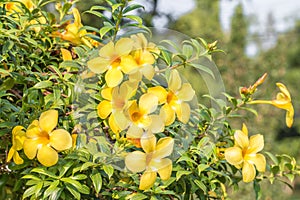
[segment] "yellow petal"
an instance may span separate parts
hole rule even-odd
[[[180,89],[181,85],[181,79],[179,74],[177,70],[172,70],[170,74],[170,76],[168,82],[168,86],[170,90],[174,92]]]
[[[164,180],[164,181],[169,179],[171,175],[172,171],[172,162],[171,160],[166,158],[167,159],[161,159],[160,166],[158,168],[158,173],[162,180]]]
[[[7,157],[6,162],[8,162],[12,159],[14,155],[17,151],[12,147],[11,147],[8,153]]]
[[[248,131],[247,127],[243,122],[242,128],[242,132],[246,135],[248,136]]]
[[[24,160],[20,157],[19,153],[16,151],[13,156],[14,163],[18,165],[21,164],[23,164]]]
[[[56,149],[56,150],[61,151],[66,150],[72,147],[72,138],[69,132],[63,129],[57,129],[52,132],[50,136],[50,145]]]
[[[72,56],[70,51],[63,48],[61,48],[61,50],[62,56],[64,61],[68,60],[72,60]]]
[[[46,145],[44,145],[38,150],[37,157],[38,161],[43,165],[47,167],[48,167],[52,166],[56,164],[58,160],[58,153],[52,148]]]
[[[276,83],[276,84],[279,88],[282,93],[286,96],[289,98],[287,99],[291,99],[290,93],[289,92],[285,85],[281,83]]]
[[[130,122],[128,118],[125,116],[123,112],[115,111],[117,112],[112,113],[112,115],[116,124],[116,126],[117,126],[122,130],[126,129],[129,125]]]
[[[174,140],[173,138],[169,137],[165,137],[160,139],[159,140],[156,145],[156,149],[153,156],[153,159],[160,159],[164,158],[168,156],[173,152]]]
[[[241,148],[237,147],[228,147],[230,148],[226,148],[225,153],[225,158],[227,161],[228,162],[233,165],[238,165],[242,163],[243,161],[243,157]]]
[[[113,88],[109,87],[107,87],[101,90],[101,96],[105,99],[111,101],[112,99],[112,94]]]
[[[57,125],[58,121],[58,111],[56,110],[49,110],[42,113],[39,119],[39,126],[42,130],[48,132],[46,133],[50,133]]]
[[[250,137],[249,145],[249,148],[247,149],[247,153],[250,154],[256,153],[262,150],[264,146],[264,140],[263,135],[259,134],[257,134]]]
[[[122,70],[125,74],[129,74],[134,73],[138,70],[138,66],[137,64],[131,55],[121,56],[121,60],[120,67],[121,65]]]
[[[178,92],[177,94],[177,98],[182,101],[188,101],[192,100],[195,94],[195,92],[190,84],[186,83],[184,83],[181,88]]]
[[[132,39],[128,38],[122,38],[116,42],[115,47],[116,54],[119,56],[128,55],[132,49],[133,47],[134,41]]]
[[[162,117],[158,115],[150,115],[151,121],[152,121],[150,126],[147,128],[152,131],[150,132],[156,133],[163,132],[164,130],[164,121]]]
[[[80,14],[77,8],[73,8],[72,11],[74,18],[74,24],[78,27],[82,26],[81,25],[81,19]]]
[[[121,130],[121,129],[117,124],[115,120],[114,115],[110,115],[109,120],[109,126],[111,130],[115,133],[119,133]]]
[[[101,57],[97,57],[95,58],[94,58],[88,61],[87,64],[88,67],[92,72],[101,74],[105,72],[108,68],[110,64],[109,60],[107,60]]]
[[[168,105],[166,104],[162,106],[160,110],[160,115],[165,122],[165,125],[168,126],[172,124],[175,120],[175,111]]]
[[[36,158],[35,157],[37,153],[38,146],[40,143],[38,139],[26,139],[24,142],[23,147],[25,155],[30,159]]]
[[[106,59],[112,59],[114,57],[115,53],[114,43],[111,41],[108,43],[99,50],[99,56]]]
[[[140,70],[143,75],[149,80],[150,80],[154,77],[155,73],[154,67],[152,65],[148,64],[146,65],[144,65]]]
[[[144,94],[140,97],[139,102],[139,108],[143,111],[148,114],[149,113],[151,113],[155,111],[158,105],[158,97],[157,97],[153,94],[149,93],[145,93],[147,94]]]
[[[254,164],[255,165],[257,170],[260,172],[264,172],[266,167],[266,160],[264,155],[260,154],[257,154],[253,155],[246,155],[245,160],[247,160],[250,164]]]
[[[143,133],[143,129],[138,127],[139,126],[135,126],[133,123],[129,128],[127,132],[126,133],[126,137],[129,138],[141,138],[141,137]]]
[[[160,104],[162,104],[166,102],[167,96],[167,91],[161,86],[156,86],[154,87],[148,88],[147,93],[149,93],[153,94],[158,97],[159,103]]]
[[[97,112],[98,116],[102,119],[106,119],[107,118],[110,113],[111,115],[112,110],[112,106],[111,102],[107,101],[108,100],[104,100],[100,102],[97,107]]]
[[[35,138],[40,136],[40,133],[41,131],[39,127],[39,123],[38,120],[34,120],[29,126],[26,131],[26,137],[31,138]]]
[[[249,145],[249,141],[248,137],[245,133],[240,130],[236,130],[234,134],[235,144],[239,146],[242,149],[247,149]]]
[[[177,105],[176,108],[175,112],[176,112],[177,117],[181,122],[186,123],[189,121],[190,115],[190,108],[189,104],[182,102],[182,103]]]
[[[157,174],[156,172],[151,171],[147,171],[145,172],[144,172],[142,176],[141,176],[139,188],[141,190],[146,190],[151,188],[154,184],[156,180]]]
[[[136,72],[131,74],[129,74],[129,81],[132,82],[140,82],[142,79],[142,73],[139,71]]]
[[[286,116],[286,123],[287,127],[291,128],[293,124],[294,113],[294,109],[292,105],[288,111],[287,109]]]
[[[254,180],[256,173],[254,166],[255,165],[248,163],[250,162],[245,161],[243,165],[242,171],[243,181],[246,182],[250,182]]]
[[[119,69],[113,68],[111,69],[106,72],[105,79],[107,83],[108,87],[114,87],[119,85],[123,79],[123,75],[121,71]]]
[[[141,137],[141,140],[140,140],[142,148],[143,148],[144,152],[149,153],[154,151],[156,146],[156,137],[150,132],[146,132],[148,133],[144,133]]]
[[[15,126],[12,131],[12,134],[16,136],[17,135],[25,135],[25,134],[24,130],[23,132],[24,128],[23,126]]]
[[[134,152],[128,154],[125,158],[125,164],[127,168],[131,171],[135,173],[138,172],[144,171],[146,167],[146,154],[142,152],[138,151],[134,151]]]

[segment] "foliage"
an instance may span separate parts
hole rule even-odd
[[[215,73],[209,66],[197,61],[212,62],[212,54],[221,51],[217,47],[217,42],[208,43],[202,38],[185,40],[178,45],[174,41],[166,40],[155,43],[150,42],[152,32],[143,25],[143,20],[130,12],[143,7],[126,0],[106,0],[103,6],[98,5],[85,12],[96,16],[102,27],[84,26],[81,22],[81,17],[73,2],[67,0],[55,4],[58,16],[44,10],[45,6],[53,1],[38,1],[22,0],[1,2],[0,41],[1,46],[0,65],[0,98],[0,120],[1,152],[1,199],[220,199],[227,199],[227,188],[238,188],[240,181],[253,182],[253,189],[258,200],[261,195],[260,183],[263,179],[271,181],[292,181],[299,172],[299,167],[294,158],[288,155],[274,155],[270,152],[264,152],[263,134],[250,136],[252,127],[247,130],[245,125],[234,128],[229,119],[236,118],[242,123],[246,112],[257,113],[252,106],[259,103],[268,104],[286,110],[287,125],[291,127],[293,119],[293,105],[288,89],[281,83],[277,84],[280,91],[274,100],[254,100],[256,92],[265,79],[266,75],[257,80],[252,86],[240,88],[239,97],[224,93],[221,99],[209,94],[204,96],[211,101],[206,105],[197,103],[193,87],[179,74],[178,69],[194,68],[209,76],[214,81],[217,77]],[[70,20],[70,13],[74,20]]]

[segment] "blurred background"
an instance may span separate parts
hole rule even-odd
[[[251,134],[262,133],[265,138],[265,151],[281,154],[286,153],[291,155],[300,161],[300,123],[299,119],[300,99],[300,1],[289,0],[184,0],[136,0],[132,2],[144,5],[145,9],[140,9],[137,14],[145,20],[145,25],[150,27],[167,28],[183,33],[192,38],[201,37],[208,42],[218,41],[218,47],[227,53],[216,53],[213,58],[222,76],[226,92],[234,96],[239,96],[239,87],[252,85],[263,73],[268,72],[268,77],[263,85],[259,87],[256,97],[260,99],[274,99],[278,91],[275,82],[283,82],[291,92],[295,113],[295,122],[292,128],[287,128],[285,124],[285,111],[266,105],[251,106],[259,111],[259,116],[249,115],[245,121]],[[293,184],[294,191],[290,190],[285,184],[277,182],[271,185],[267,182],[262,181],[263,195],[262,199],[275,200],[281,199],[290,200],[300,199],[300,179],[296,179]],[[242,184],[239,191],[229,191],[229,196],[233,199],[256,199],[250,182],[249,184]],[[204,101],[202,96],[205,92],[205,88],[202,89],[198,76],[190,70],[184,76],[197,87],[198,97],[199,102]],[[77,3],[77,7],[82,11],[88,10],[93,5],[103,4],[103,0],[93,0],[87,1],[83,0]],[[96,25],[92,15],[82,14],[82,20],[85,25],[91,24]],[[240,129],[242,122],[233,122],[233,129]]]

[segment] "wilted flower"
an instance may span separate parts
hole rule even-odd
[[[172,170],[172,161],[166,157],[172,153],[174,144],[174,140],[169,137],[161,138],[156,144],[156,138],[153,134],[147,133],[141,137],[141,145],[144,152],[139,151],[135,151],[128,154],[125,158],[125,163],[127,168],[131,171],[135,173],[144,171],[140,181],[139,189],[144,190],[148,189],[152,187],[156,179],[158,173],[162,180],[167,180],[170,178]]]
[[[264,155],[257,153],[262,150],[264,146],[264,142],[263,135],[257,134],[252,136],[248,140],[248,132],[247,128],[244,123],[242,130],[237,130],[234,134],[235,143],[234,147],[230,147],[225,150],[225,158],[230,164],[234,165],[238,169],[242,168],[242,174],[244,182],[251,182],[255,178],[256,172],[255,167],[260,172],[264,172],[266,167],[266,160]]]
[[[178,119],[183,123],[187,123],[190,117],[190,105],[185,102],[192,100],[195,94],[195,92],[189,83],[182,83],[182,81],[177,70],[173,70],[170,75],[170,77],[168,80],[168,88],[166,89],[160,86],[153,87],[148,89],[148,92],[156,95],[159,99],[159,103],[164,105],[161,108],[161,114],[165,120],[165,125],[167,126],[173,123],[175,119],[175,113]]]
[[[35,120],[31,123],[26,132],[26,138],[23,145],[25,155],[30,159],[37,157],[38,161],[45,166],[49,167],[56,164],[58,160],[58,155],[57,151],[61,151],[66,150],[72,147],[72,138],[70,134],[66,130],[62,129],[58,129],[54,130],[57,125],[58,121],[58,111],[54,110],[49,110],[42,113],[39,120]]]
[[[18,152],[18,151],[23,149],[23,145],[24,141],[26,138],[25,134],[24,127],[20,126],[17,126],[13,128],[12,133],[12,146],[10,150],[9,151],[7,158],[7,162],[9,162],[13,157],[13,159],[16,164],[21,164],[24,162],[22,158],[20,156]]]
[[[253,104],[270,104],[278,108],[286,110],[286,123],[288,127],[291,127],[293,123],[294,111],[290,94],[288,90],[284,84],[280,83],[276,83],[276,84],[279,88],[281,92],[277,93],[276,99],[274,100],[255,100],[248,103]]]

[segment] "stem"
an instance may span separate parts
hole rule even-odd
[[[117,34],[119,30],[120,25],[122,20],[123,12],[123,10],[125,6],[125,4],[121,4],[123,5],[120,7],[119,15],[118,13],[117,20],[115,26],[115,32],[113,36],[113,39],[111,40],[115,41]]]

